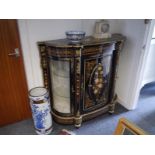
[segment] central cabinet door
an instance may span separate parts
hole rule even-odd
[[[83,100],[82,101],[83,103],[81,107],[81,111],[82,113],[89,112],[95,109],[105,106],[108,102],[109,101],[110,81],[112,71],[111,69],[112,64],[113,50],[109,49],[103,50],[102,47],[97,48],[99,49],[99,50],[96,55],[94,50],[94,54],[82,56],[82,65],[83,85],[83,91],[82,95]]]

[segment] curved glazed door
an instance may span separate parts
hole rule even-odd
[[[50,57],[49,62],[50,75],[51,85],[52,106],[53,111],[58,114],[65,116],[69,116],[73,114],[73,103],[72,97],[73,97],[71,88],[72,88],[73,79],[72,74],[72,68],[73,64],[72,63],[72,59],[64,58],[58,58]]]

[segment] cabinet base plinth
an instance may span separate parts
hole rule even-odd
[[[111,104],[109,106],[109,104],[107,105],[106,106],[96,110],[83,114],[82,113],[79,117],[69,116],[68,117],[60,116],[58,115],[53,112],[52,111],[53,118],[57,123],[64,124],[69,124],[67,125],[71,124],[75,125],[76,128],[80,128],[81,127],[81,123],[84,121],[86,121],[94,118],[107,112],[112,113],[114,112],[115,104],[112,104],[113,106],[113,108],[111,108]]]

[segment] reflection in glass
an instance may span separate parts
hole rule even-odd
[[[69,61],[51,60],[50,63],[50,69],[52,84],[53,103],[53,106],[56,111],[63,113],[70,113],[70,72]]]

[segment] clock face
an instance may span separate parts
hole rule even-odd
[[[104,34],[105,33],[109,31],[109,24],[105,24],[107,23],[103,24],[102,25],[101,30]]]

